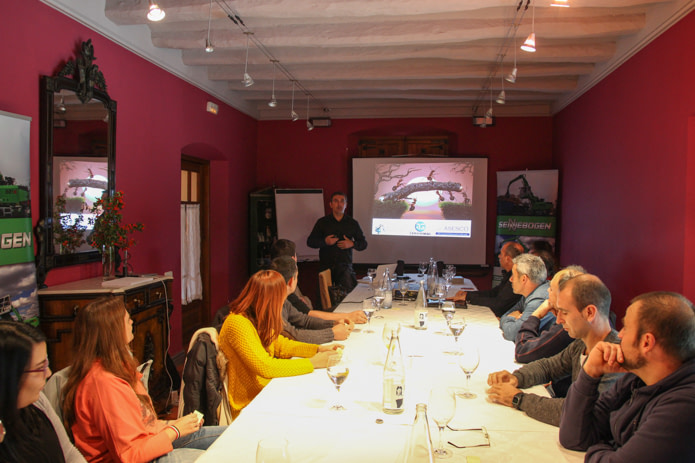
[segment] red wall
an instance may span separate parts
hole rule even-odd
[[[494,260],[496,176],[496,171],[551,168],[552,118],[498,118],[496,127],[479,128],[472,125],[471,118],[432,118],[412,119],[334,120],[331,128],[317,128],[309,133],[303,121],[259,121],[257,178],[260,186],[274,185],[285,188],[296,188],[300,187],[323,188],[327,203],[330,193],[337,190],[344,191],[351,197],[351,159],[357,155],[357,148],[360,137],[373,136],[391,136],[450,135],[450,155],[479,155],[489,157],[488,172],[487,262],[492,265]],[[482,282],[482,287],[490,286],[490,278]],[[349,204],[347,214],[352,214]]]
[[[134,271],[143,273],[173,271],[175,309],[172,318],[171,353],[181,351],[180,290],[180,161],[182,153],[211,160],[211,242],[212,310],[215,310],[237,294],[247,277],[247,195],[254,185],[257,122],[253,120],[52,9],[36,0],[5,2],[0,22],[1,59],[6,68],[0,75],[0,110],[31,116],[31,193],[34,223],[39,220],[39,75],[53,75],[66,60],[74,58],[77,46],[83,41],[92,38],[98,64],[106,79],[110,96],[117,101],[116,188],[125,192],[124,221],[143,222],[147,229],[136,236],[138,243],[132,250]],[[48,273],[47,284],[51,285],[100,275],[100,264],[56,268]],[[213,116],[204,111],[208,99],[220,104],[219,116]]]
[[[692,76],[695,71],[695,13],[691,13],[587,93],[556,116],[554,123],[554,150],[556,165],[561,169],[562,217],[562,264],[580,263],[601,277],[613,293],[613,308],[621,317],[631,298],[646,291],[669,290],[683,293],[693,301],[695,297],[695,286],[692,281],[695,236],[693,185],[695,181],[692,117],[695,110],[695,88],[692,84]]]

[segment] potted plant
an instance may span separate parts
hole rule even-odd
[[[130,235],[135,231],[142,231],[145,226],[141,223],[122,224],[122,211],[125,204],[123,191],[118,191],[112,196],[108,196],[106,192],[94,204],[91,210],[96,216],[94,220],[94,228],[90,240],[91,247],[101,250],[104,273],[104,279],[110,279],[115,278],[115,269],[117,248],[125,251],[126,255],[128,251],[136,242]],[[124,262],[124,275],[127,274],[127,257]]]

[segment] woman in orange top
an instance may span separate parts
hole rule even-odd
[[[201,427],[203,422],[192,413],[172,422],[158,420],[150,398],[141,381],[142,376],[137,370],[137,363],[130,352],[128,344],[133,340],[132,321],[121,297],[99,298],[79,310],[75,322],[74,362],[64,389],[63,413],[66,424],[72,431],[76,445],[89,462],[114,462],[141,463],[155,461],[159,463],[194,461],[223,431],[225,427]]]
[[[325,368],[330,353],[341,346],[337,344],[322,346],[294,341],[282,336],[282,306],[287,294],[288,289],[284,279],[278,272],[271,270],[262,270],[252,276],[238,297],[229,304],[230,312],[223,324],[219,339],[220,348],[228,360],[228,393],[233,417],[237,417],[239,413],[273,378],[299,375],[312,372],[316,368]],[[291,357],[303,357],[295,359]]]

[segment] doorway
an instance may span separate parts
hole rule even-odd
[[[210,254],[209,231],[209,161],[184,155],[181,160],[181,257],[182,267],[181,271],[182,301],[182,344],[186,350],[192,336],[198,329],[209,325],[210,315]]]

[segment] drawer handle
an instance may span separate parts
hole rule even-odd
[[[138,306],[142,305],[144,301],[138,298],[134,298],[133,301],[133,303],[137,306]]]
[[[79,305],[75,305],[73,308],[73,316],[76,317],[79,309],[80,308]]]

